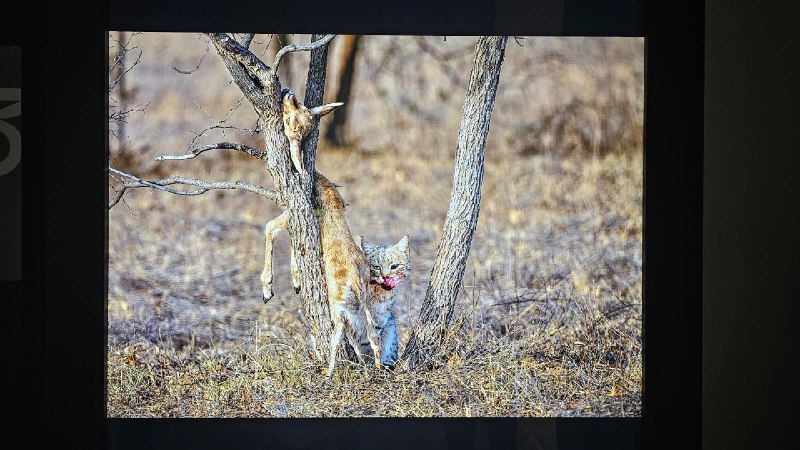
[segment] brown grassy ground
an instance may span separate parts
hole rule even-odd
[[[481,210],[457,312],[459,319],[434,371],[416,373],[400,365],[393,373],[346,365],[326,382],[306,342],[300,301],[289,283],[287,238],[276,240],[274,299],[262,304],[259,277],[263,262],[262,227],[280,211],[254,193],[216,191],[197,197],[180,197],[157,191],[137,190],[109,212],[108,375],[108,417],[369,416],[632,416],[641,415],[642,369],[642,151],[641,146],[642,40],[527,39],[522,47],[509,42],[488,144]],[[402,351],[425,292],[449,198],[459,116],[474,40],[374,36],[365,41],[350,113],[352,145],[345,149],[320,148],[317,167],[337,184],[350,205],[347,217],[353,232],[376,242],[394,242],[405,233],[411,235],[413,273],[396,306]],[[195,160],[155,163],[154,156],[181,153],[194,135],[224,116],[240,97],[212,50],[192,75],[181,75],[169,67],[193,68],[205,53],[206,41],[196,35],[137,35],[143,62],[129,73],[137,104],[152,103],[128,120],[129,148],[122,153],[113,139],[110,152],[114,166],[151,177],[178,174],[211,180],[240,179],[270,187],[269,177],[258,161],[232,153],[208,153]],[[258,137],[228,129],[210,131],[197,144],[228,140],[258,145]],[[231,114],[229,122],[244,128],[254,125],[253,111],[244,105]],[[431,47],[453,55],[432,63],[424,49]],[[297,75],[308,56],[296,55]]]

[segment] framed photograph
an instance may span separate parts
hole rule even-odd
[[[702,141],[665,151],[677,139],[668,99],[681,81],[696,88],[690,75],[663,75],[672,50],[659,47],[662,28],[646,24],[642,4],[593,11],[563,4],[543,9],[505,5],[497,24],[486,18],[487,6],[467,6],[443,22],[405,20],[419,15],[404,9],[391,21],[383,13],[360,30],[350,8],[336,12],[342,27],[325,26],[326,5],[310,20],[281,5],[267,21],[175,23],[113,3],[104,36],[103,96],[103,155],[88,166],[103,173],[101,211],[91,213],[107,226],[101,240],[104,293],[81,309],[100,319],[102,339],[91,355],[102,356],[102,408],[112,448],[181,444],[216,445],[232,432],[248,442],[272,441],[278,447],[313,448],[388,440],[397,448],[527,448],[537,441],[544,448],[641,448],[676,401],[663,391],[663,378],[676,376],[664,360],[695,344],[697,319],[684,305],[699,298],[699,270],[690,251],[676,247],[670,229],[690,241],[697,224],[670,213],[700,213],[696,179],[667,194],[664,171],[684,170],[695,175]],[[662,277],[684,273],[682,299],[669,296]],[[699,380],[688,375],[673,384],[699,393]],[[264,4],[250,16],[267,17]],[[521,14],[536,18],[527,29]],[[685,132],[700,132],[690,119]],[[226,419],[177,421],[170,418]],[[686,155],[683,167],[673,159]]]

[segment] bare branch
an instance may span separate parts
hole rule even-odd
[[[284,55],[290,52],[305,51],[311,51],[329,43],[335,36],[334,34],[329,34],[312,43],[304,45],[289,45],[282,48],[276,54],[274,61],[273,66],[276,71]]]
[[[109,202],[108,209],[111,209],[114,205],[118,203],[127,189],[146,187],[150,187],[174,194],[192,196],[202,194],[213,189],[239,189],[255,193],[277,202],[278,196],[276,192],[260,186],[241,181],[210,182],[177,176],[155,181],[144,180],[140,178],[113,168],[109,166],[109,171],[130,179],[132,180],[123,183]],[[200,187],[200,189],[189,191],[184,191],[166,187],[166,185],[181,184]]]
[[[244,34],[241,40],[241,45],[246,48],[250,48],[249,47],[254,37],[254,33],[247,33],[245,34]]]
[[[211,33],[209,35],[216,46],[231,55],[241,64],[254,74],[262,86],[269,86],[273,81],[273,76],[272,69],[257,57],[247,48],[237,42],[225,33]]]
[[[260,150],[246,145],[228,142],[220,142],[222,143],[209,144],[199,148],[192,149],[189,153],[182,155],[162,155],[155,158],[156,161],[173,160],[181,160],[192,159],[204,152],[215,149],[230,149],[237,150],[259,159],[266,159],[266,151]]]
[[[279,99],[279,89],[277,75],[248,49],[237,42],[225,33],[207,33],[237,85],[247,97],[257,110],[261,111],[267,108],[273,103],[277,103]],[[265,89],[271,85],[275,85],[274,101],[270,101],[269,94]]]
[[[130,114],[134,112],[144,112],[151,102],[149,102],[143,106],[139,104],[136,105],[127,110],[123,111],[115,111],[109,116],[109,120],[118,121],[124,120]]]
[[[191,74],[197,70],[198,70],[200,66],[208,54],[209,50],[209,47],[207,46],[204,54],[201,59],[197,64],[194,69],[188,70],[183,70],[176,68],[178,67],[172,66],[171,68],[177,72],[183,74]]]
[[[139,53],[135,62],[130,66],[126,68],[123,66],[121,66],[121,60],[122,56],[128,52],[138,48],[139,47],[134,47],[129,49],[123,47],[122,53],[115,58],[115,61],[110,70],[112,71],[116,66],[120,66],[121,72],[118,77],[110,82],[108,87],[108,91],[111,92],[116,86],[120,81],[124,75],[131,71],[134,67],[140,63],[143,52],[139,49]]]
[[[223,138],[225,135],[225,130],[234,130],[244,132],[248,134],[258,134],[260,131],[260,124],[257,119],[254,129],[246,128],[242,128],[238,126],[228,125],[224,125],[235,111],[238,109],[245,97],[243,95],[225,115],[225,118],[221,120],[217,120],[204,108],[196,101],[194,101],[195,105],[201,110],[212,123],[212,125],[204,129],[199,133],[192,130],[189,131],[195,135],[187,147],[187,152],[191,151],[190,149],[196,146],[198,140],[211,130],[222,130]],[[258,109],[255,109],[256,114],[259,114]]]
[[[109,68],[109,75],[111,75],[116,68],[120,66],[120,71],[125,69],[123,61],[127,53],[133,50],[139,49],[138,46],[129,47],[133,37],[142,34],[141,32],[135,32],[128,36],[124,43],[115,37],[113,33],[109,33],[109,39],[116,43],[118,48],[117,53]],[[117,84],[124,73],[123,73],[109,85],[109,92]],[[126,73],[141,61],[140,60],[142,54],[141,50],[136,62],[128,69],[124,71]],[[112,45],[110,49],[114,48]]]

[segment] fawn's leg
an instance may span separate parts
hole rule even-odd
[[[351,346],[355,352],[358,358],[360,365],[364,365],[364,359],[363,355],[361,351],[361,343],[359,338],[356,333],[350,331],[347,335],[348,340]]]
[[[375,367],[380,368],[381,366],[381,346],[380,337],[382,329],[375,321],[370,311],[369,307],[365,308],[366,322],[366,333],[374,355],[374,363]]]
[[[381,329],[376,329],[378,330],[373,329],[368,332],[368,337],[374,356],[374,364],[376,368],[381,368],[381,352],[380,335]]]
[[[266,224],[264,233],[265,243],[265,253],[264,268],[261,275],[263,300],[266,304],[273,296],[272,286],[273,276],[272,264],[273,240],[276,234],[282,229],[286,227],[288,220],[288,214],[285,212],[270,221]]]
[[[332,335],[331,340],[331,344],[329,358],[329,363],[327,372],[326,377],[330,378],[333,372],[337,350],[342,337],[344,326],[344,322],[340,319],[335,325]]]
[[[299,294],[301,289],[299,272],[295,255],[294,248],[292,248],[290,258],[290,265],[292,281],[293,286],[296,294]]]

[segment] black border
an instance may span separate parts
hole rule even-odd
[[[797,335],[800,306],[797,284],[800,264],[800,203],[798,122],[800,98],[800,2],[760,2],[707,0],[705,82],[705,178],[703,222],[703,445],[708,448],[800,448],[800,392],[797,375],[800,340]]]
[[[240,4],[146,0],[134,3],[117,2],[110,8],[111,19],[94,5],[52,4],[47,11],[48,29],[33,28],[14,36],[23,42],[24,99],[33,92],[22,113],[35,116],[23,137],[34,149],[23,148],[23,164],[37,168],[24,172],[23,210],[24,294],[31,316],[39,319],[26,325],[35,351],[19,361],[32,362],[31,392],[39,401],[34,407],[43,431],[28,437],[29,442],[60,448],[69,443],[81,447],[143,448],[166,447],[230,448],[239,444],[276,444],[285,434],[310,435],[334,449],[343,436],[370,434],[370,427],[386,427],[397,440],[380,442],[383,448],[437,448],[443,434],[464,438],[464,432],[482,423],[491,429],[506,427],[555,430],[561,448],[623,448],[698,447],[700,426],[700,233],[702,172],[703,4],[696,2],[651,2],[620,0],[597,6],[588,1],[549,1],[538,7],[515,0],[445,4],[418,1],[398,6],[392,3],[300,1],[278,5],[256,2],[245,11]],[[610,35],[646,37],[645,370],[644,414],[642,419],[378,419],[367,425],[362,419],[235,420],[106,420],[103,393],[105,358],[106,224],[105,135],[99,124],[105,124],[104,104],[106,29],[137,29],[155,31],[200,31],[211,26],[234,31],[320,31],[344,33],[429,34]],[[321,7],[325,12],[314,17],[305,11]],[[452,440],[447,448],[465,448]]]

